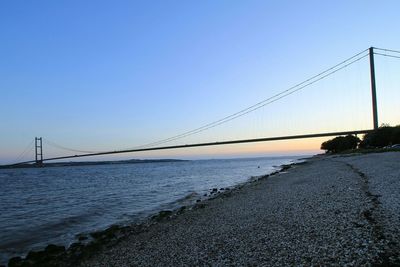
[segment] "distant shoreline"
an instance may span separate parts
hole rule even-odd
[[[109,161],[93,161],[71,162],[65,162],[47,163],[43,163],[40,167],[60,167],[79,166],[102,165],[128,164],[132,164],[155,163],[160,163],[179,162],[183,162],[188,161],[190,160],[172,159],[142,159],[144,160],[137,159],[133,159],[131,160]],[[38,166],[35,164],[22,164],[20,165],[6,165],[0,166],[0,169],[8,169],[29,168],[37,168]]]

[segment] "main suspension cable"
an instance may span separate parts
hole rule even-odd
[[[374,49],[383,51],[388,52],[396,53],[400,53],[400,51],[397,50],[387,49],[374,47]]]
[[[29,150],[33,148],[33,144],[34,140],[32,140],[19,155],[13,162],[19,162],[25,155]]]
[[[181,134],[164,139],[158,141],[135,147],[136,148],[149,147],[173,141],[196,134],[215,127],[247,114],[258,109],[274,102],[278,100],[294,93],[316,82],[325,78],[350,65],[368,56],[368,53],[362,56],[360,56],[368,50],[367,48],[353,56],[339,63],[334,66],[327,69],[314,76],[283,91],[253,105],[240,111],[235,113],[213,122],[207,124],[201,127],[185,132]]]
[[[66,147],[58,144],[47,139],[43,139],[43,141],[47,144],[51,146],[56,147],[60,149],[69,151],[73,152],[88,153],[98,153],[103,151],[94,151],[80,150]]]
[[[388,57],[400,59],[400,56],[391,55],[380,53],[374,52],[375,55],[378,55]]]

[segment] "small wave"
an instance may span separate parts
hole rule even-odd
[[[198,193],[193,191],[194,192],[191,192],[185,196],[176,200],[175,203],[180,204],[186,204],[199,197],[199,194]]]
[[[69,233],[68,232],[72,229],[83,224],[83,223],[91,219],[89,218],[98,215],[94,212],[90,213],[86,213],[82,212],[81,214],[69,216],[52,221],[49,221],[39,225],[28,228],[23,231],[21,231],[17,234],[9,235],[3,235],[2,239],[4,239],[0,243],[0,251],[7,248],[13,251],[26,251],[32,248],[32,245],[37,244],[45,243],[50,239],[57,240],[61,243],[65,242],[59,237]]]

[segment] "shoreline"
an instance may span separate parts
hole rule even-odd
[[[257,181],[248,183],[229,194],[203,202],[204,206],[183,213],[175,217],[168,217],[139,234],[128,235],[115,244],[102,248],[86,260],[80,262],[80,266],[137,266],[238,265],[257,265],[280,266],[296,265],[339,266],[391,266],[400,264],[400,212],[400,198],[398,193],[400,188],[400,153],[387,153],[347,156],[315,156],[304,163]]]
[[[67,250],[50,247],[47,254],[33,254],[25,260],[51,266],[105,266],[200,265],[262,265],[285,266],[289,265],[378,266],[400,264],[400,219],[397,215],[400,211],[399,191],[400,187],[400,169],[398,165],[400,153],[391,152],[380,154],[352,155],[318,155],[297,164],[283,165],[279,171],[256,178],[227,191],[215,195],[192,206],[171,211],[161,211],[145,224],[122,227],[112,227],[100,232],[94,233],[94,240],[87,245],[74,244]],[[21,266],[24,261],[15,259],[10,266]]]
[[[24,256],[18,256],[8,259],[8,266],[20,266],[24,264],[59,266],[73,266],[79,262],[92,255],[96,250],[105,245],[111,245],[127,235],[135,234],[139,234],[145,231],[149,228],[163,221],[176,217],[189,210],[204,209],[204,202],[210,201],[214,199],[227,196],[250,184],[277,174],[290,168],[294,165],[302,164],[313,156],[303,158],[293,159],[294,162],[277,166],[273,166],[276,170],[264,175],[255,176],[251,176],[245,181],[229,187],[222,188],[210,188],[207,194],[198,194],[197,199],[191,200],[191,204],[177,206],[177,208],[164,210],[151,214],[143,218],[136,223],[120,224],[116,223],[111,225],[105,229],[86,233],[78,233],[74,242],[67,246],[48,244],[43,250],[31,250]]]
[[[190,160],[172,159],[133,159],[129,160],[105,161],[72,161],[68,162],[66,161],[50,163],[43,163],[39,166],[34,163],[30,164],[20,164],[0,165],[0,169],[10,169],[33,168],[41,168],[64,167],[69,167],[92,166],[106,165],[127,164],[137,164],[160,163],[183,162]]]

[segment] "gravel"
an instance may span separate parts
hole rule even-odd
[[[300,165],[295,165],[287,171],[255,181],[205,201],[177,216],[173,216],[153,225],[143,232],[125,236],[117,243],[102,249],[83,262],[81,266],[194,266],[258,265],[289,266],[287,265],[362,266],[399,264],[400,238],[400,153],[393,152],[350,156],[317,156]]]

